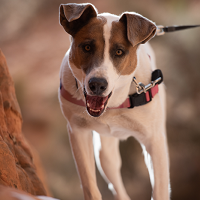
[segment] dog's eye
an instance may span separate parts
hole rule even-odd
[[[85,45],[84,48],[85,51],[89,52],[91,50],[91,46],[89,45]]]
[[[117,48],[116,55],[117,56],[122,56],[124,52],[122,51],[124,50],[118,49]]]

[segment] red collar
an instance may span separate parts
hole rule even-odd
[[[153,97],[157,94],[159,89],[158,86],[163,80],[163,76],[161,70],[156,70],[152,72],[152,82],[146,86],[143,86],[145,85],[139,83],[136,87],[140,87],[142,85],[141,91],[132,95],[129,95],[129,96],[121,105],[117,107],[109,108],[107,109],[129,108],[134,108],[135,106],[139,106],[144,105],[151,101]],[[71,95],[62,85],[62,82],[60,82],[60,92],[63,98],[72,103],[81,106],[86,106],[84,101],[82,100],[78,100]]]

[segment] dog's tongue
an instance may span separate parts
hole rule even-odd
[[[104,105],[108,98],[108,96],[104,97],[95,96],[91,96],[87,95],[86,98],[86,100],[87,106],[94,110],[102,110],[104,107]]]

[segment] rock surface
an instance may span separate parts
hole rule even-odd
[[[34,159],[29,145],[26,141],[22,134],[22,118],[20,109],[16,98],[14,86],[13,81],[9,73],[5,57],[0,49],[0,186],[0,199],[8,200],[13,198],[8,196],[6,199],[4,189],[10,187],[21,190],[33,195],[47,195],[43,184],[38,176],[36,168],[34,164]],[[9,189],[6,189],[6,194],[9,193]],[[2,187],[7,186],[9,187]]]

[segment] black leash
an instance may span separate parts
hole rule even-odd
[[[191,25],[175,26],[167,26],[165,27],[161,25],[159,25],[158,27],[157,25],[157,30],[156,34],[157,36],[164,35],[166,33],[178,31],[192,28],[200,27],[200,25]]]

